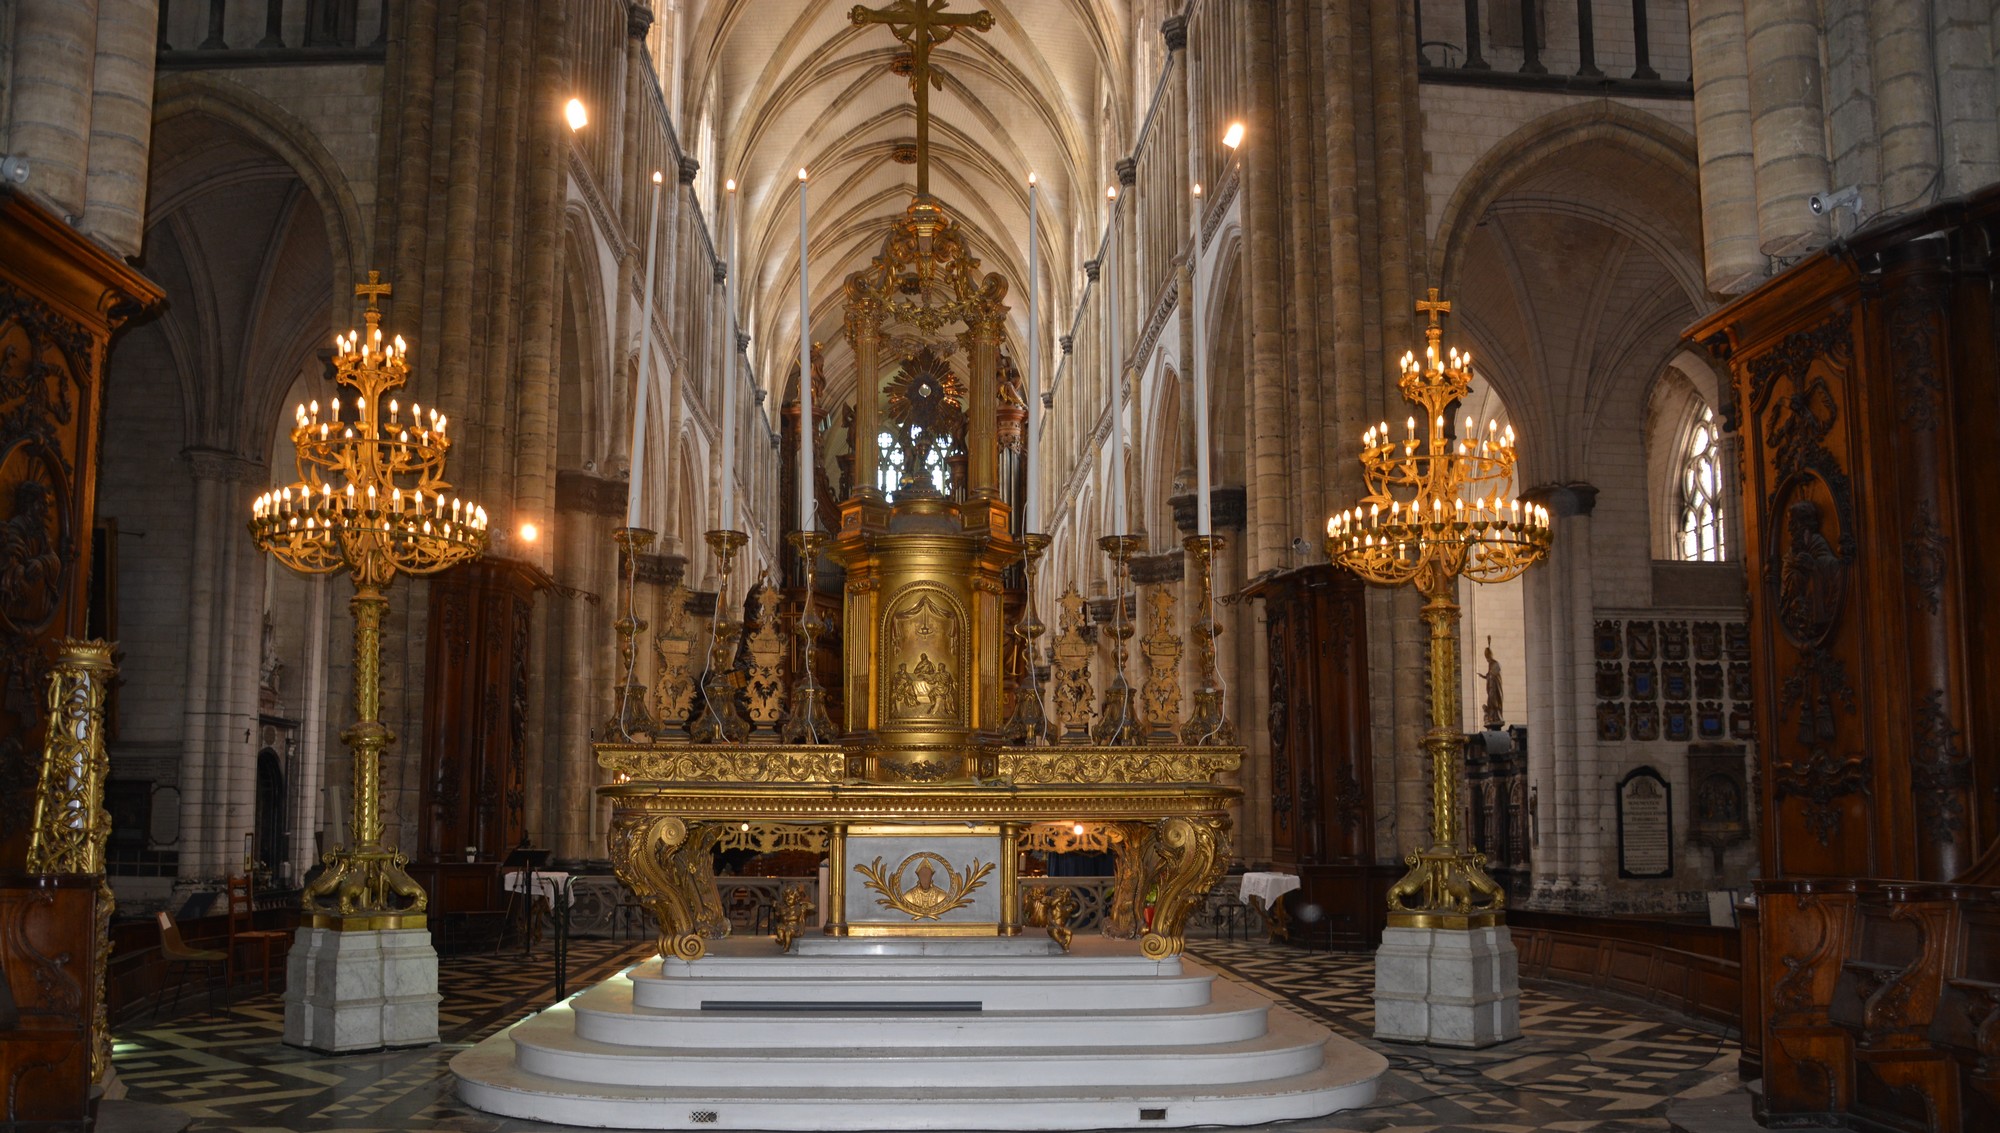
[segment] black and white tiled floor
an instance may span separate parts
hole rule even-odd
[[[1191,941],[1195,958],[1386,1054],[1392,1065],[1372,1106],[1319,1120],[1266,1127],[1288,1133],[1350,1130],[1375,1133],[1665,1133],[1667,1101],[1733,1089],[1737,1047],[1732,1038],[1644,1008],[1557,985],[1530,986],[1522,995],[1523,1040],[1484,1051],[1464,1052],[1372,1042],[1372,956],[1304,952],[1284,945]],[[532,959],[512,956],[452,958],[442,967],[441,1045],[425,1049],[332,1057],[282,1045],[282,1001],[276,993],[249,995],[225,1011],[192,1013],[159,1024],[140,1020],[116,1030],[115,1062],[132,1099],[176,1106],[193,1115],[193,1130],[256,1133],[435,1129],[466,1133],[519,1133],[548,1126],[486,1116],[459,1103],[445,1065],[454,1054],[553,1000],[553,964],[546,949]],[[651,947],[630,942],[579,941],[571,949],[570,988],[585,987],[650,954]]]

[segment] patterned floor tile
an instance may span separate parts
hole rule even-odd
[[[1522,998],[1523,1039],[1477,1053],[1373,1041],[1372,956],[1308,952],[1260,943],[1194,941],[1193,958],[1271,995],[1282,1005],[1383,1053],[1392,1065],[1372,1106],[1323,1119],[1262,1127],[1288,1133],[1664,1133],[1666,1102],[1684,1093],[1713,1094],[1733,1080],[1736,1043],[1684,1020],[1556,984],[1527,987]],[[283,1046],[281,996],[259,993],[215,1010],[164,1022],[143,1022],[117,1032],[116,1064],[134,1099],[178,1106],[194,1117],[192,1130],[250,1133],[366,1133],[422,1129],[466,1133],[525,1133],[550,1127],[482,1115],[458,1102],[445,1064],[457,1052],[553,1001],[553,964],[546,950],[537,956],[453,958],[441,967],[440,1045],[416,1050],[330,1057]],[[651,947],[630,942],[580,941],[572,945],[569,987],[582,989],[651,954]]]

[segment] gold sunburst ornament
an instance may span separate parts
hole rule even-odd
[[[924,851],[909,855],[891,872],[887,871],[884,858],[877,856],[870,865],[856,865],[855,870],[866,878],[866,887],[878,893],[876,904],[905,913],[916,920],[937,920],[944,914],[969,905],[972,893],[980,888],[995,866],[972,858],[963,874],[956,870],[946,858],[934,852]],[[906,870],[912,873],[915,884],[905,887],[903,878]],[[937,872],[942,869],[947,885],[937,885]]]

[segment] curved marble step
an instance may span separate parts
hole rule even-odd
[[[1263,1033],[1269,1001],[1231,985],[1214,987],[1207,1003],[1184,1008],[1153,1010],[1099,1010],[1083,1013],[1060,1010],[874,1013],[667,1010],[635,1006],[627,988],[607,982],[585,992],[571,1000],[578,1036],[618,1046],[704,1048],[771,1048],[778,1029],[780,1045],[897,1049],[924,1048],[971,1042],[986,1047],[1041,1047],[1060,1035],[1063,1046],[1138,1047],[1181,1046],[1244,1040]]]
[[[856,947],[842,953],[780,954],[768,938],[734,937],[711,942],[709,953],[696,962],[657,958],[635,966],[629,973],[635,981],[646,979],[704,981],[738,979],[742,977],[804,979],[870,978],[1047,978],[1054,976],[1174,978],[1184,973],[1179,957],[1154,961],[1137,954],[1130,942],[1078,936],[1072,953],[1049,955],[1002,953],[986,955],[940,954],[871,954]]]
[[[1387,1060],[1348,1040],[1325,1033],[1321,1065],[1310,1072],[1267,1081],[1205,1086],[1175,1085],[1090,1088],[1050,1086],[976,1087],[936,1083],[898,1089],[783,1085],[672,1088],[573,1083],[527,1071],[515,1064],[514,1028],[456,1056],[451,1063],[463,1101],[488,1113],[562,1124],[627,1129],[848,1130],[1070,1130],[1242,1125],[1309,1118],[1369,1104]]]
[[[1076,1088],[1208,1086],[1280,1079],[1309,1073],[1320,1065],[1327,1031],[1288,1013],[1275,1013],[1266,1033],[1236,1041],[1177,1048],[1044,1045],[1035,1048],[943,1045],[919,1053],[905,1048],[804,1047],[726,1050],[678,1048],[651,1050],[594,1041],[577,1035],[572,1013],[560,1006],[516,1025],[509,1033],[519,1068],[525,1072],[567,1082],[679,1089],[755,1088],[777,1082],[796,1088],[912,1088],[927,1083],[1004,1086],[1033,1081],[1039,1088]],[[1053,1034],[1049,1042],[1067,1042],[1063,1035]]]

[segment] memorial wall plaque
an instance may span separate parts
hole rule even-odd
[[[1670,786],[1656,770],[1650,767],[1640,767],[1627,774],[1617,786],[1619,861],[1619,877],[1626,879],[1658,879],[1672,876],[1674,847]]]

